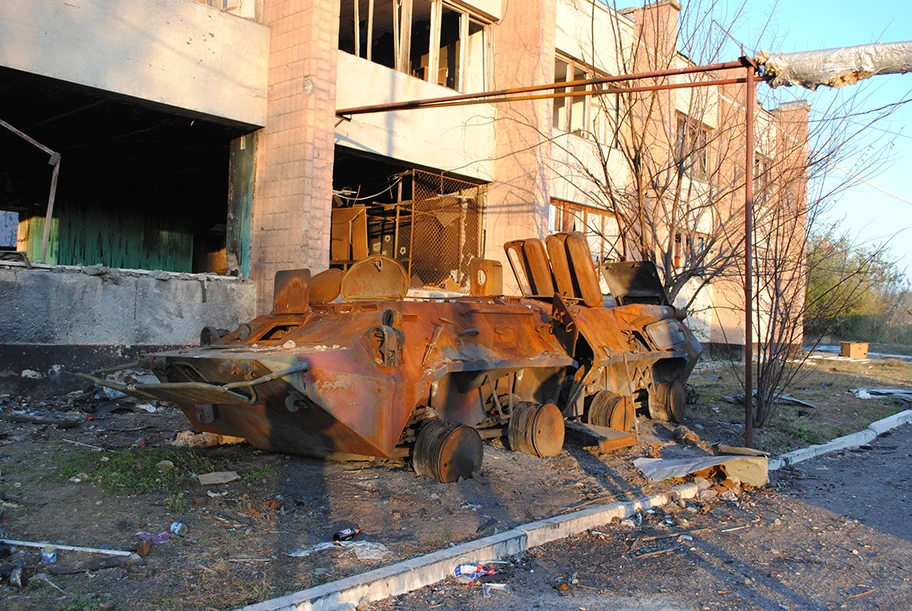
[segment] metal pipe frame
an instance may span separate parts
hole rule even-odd
[[[728,62],[681,68],[578,80],[569,82],[553,83],[504,89],[487,92],[470,93],[400,102],[392,102],[336,110],[336,116],[345,116],[421,108],[432,106],[439,106],[443,103],[492,98],[501,98],[518,94],[577,87],[582,86],[597,85],[653,78],[658,78],[699,73],[705,73],[744,67],[744,62],[740,60]],[[696,86],[706,86],[722,84],[718,81],[709,81]],[[604,91],[588,91],[587,94],[604,93]],[[622,88],[617,92],[626,92],[630,89]],[[677,84],[668,84],[660,87],[668,87]],[[510,101],[516,98],[509,98],[509,100],[496,100],[499,101]]]

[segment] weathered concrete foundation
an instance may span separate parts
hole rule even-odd
[[[71,390],[83,384],[71,374],[131,361],[141,354],[175,346],[198,344],[201,329],[206,326],[231,329],[254,316],[256,287],[252,281],[216,275],[113,269],[100,266],[36,266],[32,269],[10,264],[0,267],[0,387],[0,393],[43,395]]]

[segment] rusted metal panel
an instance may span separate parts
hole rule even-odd
[[[299,269],[297,270],[283,270],[276,273],[274,283],[273,314],[305,314],[309,308],[310,269]]]

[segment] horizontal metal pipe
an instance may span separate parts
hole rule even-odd
[[[557,83],[553,83],[505,89],[488,92],[481,92],[399,102],[394,102],[340,109],[336,111],[337,116],[345,116],[419,108],[434,104],[500,97],[523,93],[611,83],[628,81],[717,71],[743,67],[744,63],[739,60],[720,63],[622,75],[610,76]]]
[[[570,92],[559,92],[544,94],[519,95],[489,99],[481,99],[436,103],[418,106],[388,109],[388,111],[428,108],[442,108],[454,106],[462,106],[520,101],[567,98],[611,94],[617,94],[643,92],[701,87],[706,86],[745,83],[747,78],[742,77],[738,78],[725,79],[703,82],[680,83],[626,88],[613,87],[608,89]]]

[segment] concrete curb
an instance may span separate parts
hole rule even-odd
[[[869,443],[879,436],[902,425],[912,423],[912,410],[906,410],[872,423],[867,429],[838,438],[823,444],[814,445],[787,453],[769,460],[768,467],[769,471],[774,471],[786,466],[792,465],[830,452],[857,447]]]
[[[697,486],[693,483],[676,486],[669,492],[629,501],[593,506],[567,515],[557,516],[530,523],[502,533],[465,543],[337,581],[244,607],[237,611],[335,611],[343,609],[354,609],[363,599],[371,602],[406,593],[440,581],[451,575],[458,562],[472,562],[502,559],[548,542],[574,535],[609,522],[614,518],[625,519],[640,510],[658,507],[679,499],[695,498],[698,491]]]

